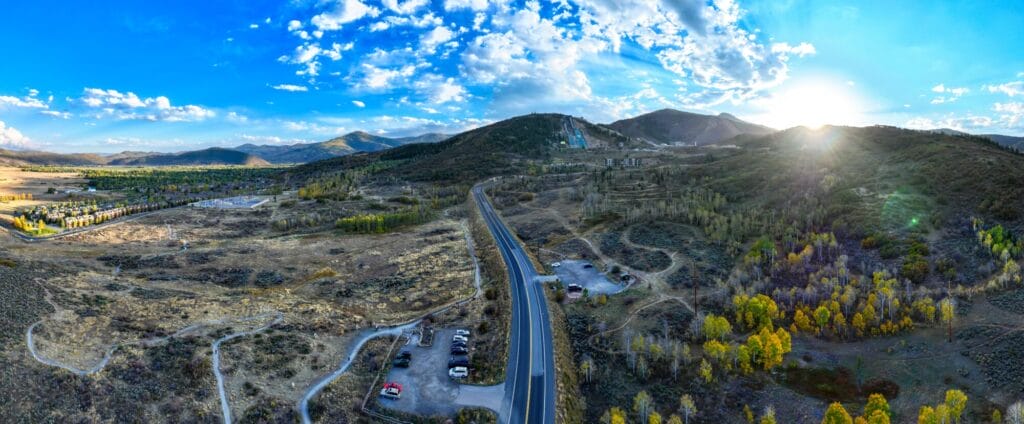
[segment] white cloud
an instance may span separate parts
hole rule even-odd
[[[46,103],[32,95],[20,98],[12,96],[0,95],[0,108],[10,107],[23,108],[36,108],[45,109],[49,107]]]
[[[450,102],[464,102],[469,94],[465,88],[456,82],[454,78],[445,78],[435,74],[428,74],[418,79],[414,86],[417,91],[426,97],[431,104],[438,105]]]
[[[5,122],[0,121],[0,147],[7,147],[22,148],[30,146],[30,139],[13,127],[7,126]]]
[[[265,18],[264,23],[267,24],[271,24],[272,20],[270,17],[266,17],[268,18]]]
[[[913,118],[907,121],[903,126],[912,129],[928,130],[946,128],[966,132],[973,132],[990,128],[995,123],[990,117],[970,115],[961,117],[951,115],[937,120],[921,117]]]
[[[62,112],[51,110],[44,110],[39,113],[46,115],[62,119],[69,119],[72,115],[68,112]]]
[[[1020,95],[1024,95],[1024,81],[1015,81],[1003,84],[995,85],[986,85],[982,88],[992,93],[1002,93],[1008,96],[1013,97]]]
[[[482,11],[487,9],[489,5],[487,0],[444,0],[444,9],[447,11],[451,11],[463,9],[469,9],[475,11]]]
[[[250,29],[258,29],[259,27],[259,25],[255,23],[251,24],[249,26]]]
[[[787,79],[791,60],[816,54],[815,46],[809,43],[776,41],[749,27],[750,23],[741,19],[744,12],[734,0],[581,0],[527,1],[523,4],[480,0],[447,0],[438,3],[427,0],[320,0],[309,23],[320,31],[331,31],[364,19],[357,30],[376,40],[390,36],[379,32],[396,30],[420,39],[383,55],[378,48],[353,60],[343,80],[355,88],[381,91],[412,87],[419,98],[411,103],[421,109],[424,102],[462,102],[468,95],[467,87],[490,85],[494,93],[488,113],[505,113],[557,107],[569,111],[570,105],[584,111],[613,104],[641,106],[656,99],[631,100],[626,96],[606,99],[594,94],[588,73],[595,63],[609,63],[598,55],[620,52],[623,42],[636,44],[680,81],[675,106],[706,107],[728,101],[739,103],[756,98]],[[317,76],[323,56],[340,59],[339,50],[306,43],[281,61],[303,66],[298,75]],[[445,11],[461,11],[473,20],[460,26],[448,23],[428,8],[443,6]],[[454,56],[458,61],[455,72],[431,62],[436,53],[441,61]],[[421,70],[437,74],[438,80],[430,82],[407,80]],[[301,22],[288,29],[312,42],[316,37],[302,31]],[[401,52],[405,61],[392,61],[388,56]],[[439,88],[452,79],[443,92],[426,88]],[[425,28],[421,32],[399,27]],[[315,45],[318,51],[308,51]]]
[[[400,68],[394,69],[379,68],[375,66],[364,63],[361,69],[363,76],[357,87],[373,90],[386,90],[392,88],[398,80],[408,78],[415,74],[416,67],[410,64]]]
[[[382,0],[382,4],[390,10],[400,14],[411,14],[429,3],[429,0],[408,0],[401,2],[398,0]]]
[[[1018,132],[1024,130],[1024,102],[1009,102],[1007,103],[994,103],[992,107],[995,117],[970,114],[964,116],[950,114],[938,119],[922,117],[913,118],[906,123],[906,127],[916,129],[926,129],[949,128],[961,131],[976,133],[1004,131],[1006,130]]]
[[[226,120],[230,122],[237,123],[245,123],[249,121],[249,118],[246,116],[233,111],[230,111],[226,116]]]
[[[930,104],[937,104],[950,103],[954,102],[971,90],[965,87],[947,87],[941,83],[931,88],[931,91],[936,93],[945,94],[945,95],[936,97],[931,100]]]
[[[332,9],[326,12],[314,16],[311,21],[319,30],[328,31],[338,30],[344,25],[359,20],[366,16],[375,17],[380,14],[380,10],[374,7],[366,5],[359,0],[334,0]]]
[[[307,92],[309,87],[297,85],[291,84],[280,84],[272,86],[273,89],[278,90],[293,92]]]
[[[266,144],[287,145],[301,143],[307,143],[310,141],[299,138],[284,138],[277,136],[255,135],[242,134],[237,137],[243,142],[255,144]]]
[[[288,24],[287,29],[289,32],[293,32],[302,28],[303,26],[302,22],[297,20],[290,20]]]
[[[1024,128],[1024,103],[1018,102],[1010,102],[1008,103],[995,103],[993,106],[993,110],[1000,114],[999,120],[1005,127],[1018,130]]]
[[[439,26],[421,36],[420,41],[421,49],[433,53],[438,45],[442,44],[452,39],[454,33],[446,27]]]
[[[352,103],[355,106],[359,108],[363,108],[366,106],[364,102],[357,100],[352,100],[351,104]]]
[[[806,42],[802,42],[796,46],[792,46],[787,43],[774,43],[771,49],[773,53],[783,53],[796,55],[801,58],[809,55],[813,55],[817,53],[814,46]]]
[[[164,96],[143,99],[131,92],[122,93],[116,90],[110,89],[85,88],[83,97],[79,98],[78,102],[90,108],[98,109],[98,113],[92,116],[99,118],[112,117],[122,120],[140,120],[174,122],[181,122],[200,121],[216,116],[213,111],[196,105],[172,106],[170,100]]]

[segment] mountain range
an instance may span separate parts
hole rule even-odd
[[[230,165],[263,166],[273,164],[303,164],[343,157],[358,153],[380,152],[410,146],[410,149],[396,151],[391,155],[402,155],[404,151],[430,151],[435,148],[426,146],[448,142],[449,147],[462,146],[470,139],[485,161],[485,153],[495,145],[529,150],[532,145],[521,143],[522,139],[543,139],[561,147],[627,147],[702,146],[726,141],[743,136],[763,136],[775,133],[775,129],[741,120],[730,114],[707,115],[668,109],[664,109],[606,124],[592,124],[580,118],[557,114],[534,114],[517,117],[455,135],[431,133],[411,137],[393,138],[357,131],[322,142],[285,145],[266,145],[246,144],[231,148],[214,148],[176,153],[136,152],[128,151],[110,155],[83,153],[64,154],[38,151],[0,150],[0,165],[17,166],[38,165],[93,166],[108,165],[139,166],[186,165]],[[1010,149],[1024,150],[1024,138],[995,134],[979,134]],[[926,132],[957,136],[972,135],[952,129],[934,129]],[[492,141],[481,145],[479,141],[486,138]],[[528,150],[518,154],[531,154]]]

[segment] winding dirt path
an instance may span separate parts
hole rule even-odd
[[[252,321],[274,317],[274,319],[262,326],[252,329],[226,335],[213,342],[211,346],[213,362],[212,368],[215,375],[222,412],[223,422],[226,424],[232,423],[232,416],[228,396],[225,389],[225,378],[222,373],[220,363],[220,347],[222,343],[237,338],[252,335],[263,331],[283,321],[283,314],[279,312],[275,312],[239,319],[238,321],[243,322]]]

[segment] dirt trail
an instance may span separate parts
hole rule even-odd
[[[211,346],[212,352],[213,363],[212,367],[215,375],[222,412],[223,422],[229,424],[233,423],[228,396],[225,390],[225,378],[222,373],[220,365],[220,345],[224,342],[240,337],[252,335],[263,331],[270,327],[283,321],[283,314],[278,312],[258,315],[237,320],[243,322],[265,319],[273,316],[274,319],[260,327],[244,331],[229,334],[222,337],[213,342]]]

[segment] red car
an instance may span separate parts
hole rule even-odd
[[[400,384],[393,382],[388,382],[384,384],[384,385],[380,393],[381,396],[386,398],[393,399],[400,399],[402,390],[402,386]]]

